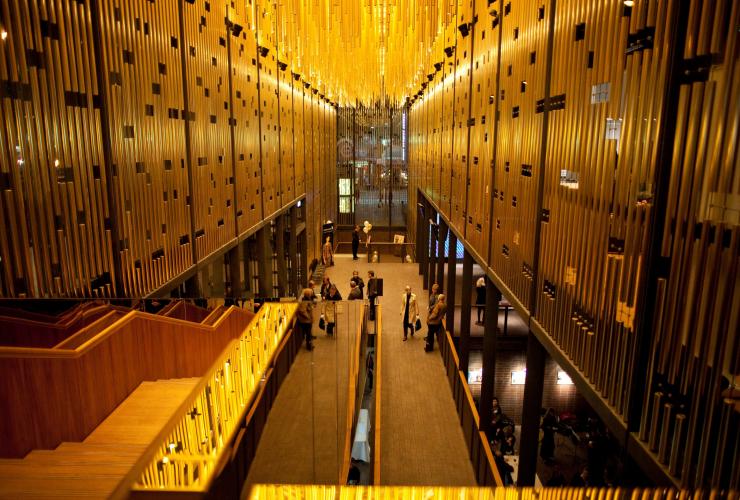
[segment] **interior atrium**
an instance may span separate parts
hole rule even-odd
[[[729,0],[0,0],[0,498],[263,499],[614,499],[738,498],[740,489],[740,188],[740,2]]]

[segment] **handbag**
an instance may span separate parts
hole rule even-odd
[[[421,321],[419,317],[417,317],[415,324],[415,329],[416,331],[420,331],[422,329],[422,325]]]
[[[321,315],[319,322],[319,327],[321,330],[325,330],[325,320],[323,315]]]

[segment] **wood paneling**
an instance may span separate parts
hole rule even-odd
[[[239,336],[254,315],[232,307],[213,327],[133,311],[82,345],[73,350],[29,349],[0,348],[0,400],[5,413],[0,425],[3,436],[9,436],[0,447],[2,457],[21,457],[34,448],[53,448],[63,441],[81,441],[122,401],[144,380],[151,380],[201,376],[229,341]]]
[[[4,35],[0,60],[0,77],[3,87],[0,97],[3,118],[0,124],[0,176],[0,219],[4,235],[0,243],[3,284],[0,293],[7,296],[80,295],[90,296],[110,293],[115,283],[109,226],[111,219],[106,193],[108,178],[103,156],[99,91],[97,81],[98,61],[94,58],[90,3],[86,1],[70,4],[61,0],[40,3],[16,0],[4,3],[1,23]]]
[[[185,51],[185,70],[188,93],[187,107],[189,127],[190,168],[193,190],[190,201],[193,205],[195,242],[197,250],[197,259],[202,259],[229,241],[234,236],[234,189],[229,128],[230,108],[228,56],[226,39],[228,35],[224,21],[226,14],[225,3],[201,1],[182,3],[184,31],[185,35],[181,50]]]
[[[454,101],[452,109],[453,144],[451,170],[450,219],[455,226],[461,228],[464,232],[466,225],[466,205],[468,197],[468,159],[470,106],[474,31],[473,0],[457,0],[457,40],[455,54]]]
[[[491,241],[491,266],[495,271],[524,304],[530,305],[535,251],[534,245],[535,231],[539,218],[537,202],[538,178],[542,167],[541,148],[543,136],[543,113],[538,110],[538,100],[544,99],[547,62],[548,17],[553,14],[548,3],[543,6],[527,1],[513,2],[504,11],[500,21],[502,33],[500,49],[501,67],[499,97],[498,147],[495,154],[493,227]]]
[[[122,290],[126,295],[135,296],[162,285],[171,276],[182,273],[192,262],[190,210],[188,204],[189,192],[186,162],[184,117],[180,114],[184,107],[180,46],[171,40],[179,40],[179,20],[170,13],[178,7],[174,0],[155,3],[139,0],[132,2],[118,1],[100,3],[100,26],[105,37],[101,44],[103,51],[103,76],[109,113],[109,131],[111,143],[111,167],[116,209],[115,216],[119,229],[119,256],[122,273]]]
[[[264,215],[268,216],[272,214],[279,208],[281,177],[279,141],[280,136],[279,129],[279,105],[278,96],[277,61],[274,48],[263,44],[264,48],[268,51],[266,55],[260,55],[259,59],[260,79],[260,96],[261,160],[263,176],[263,193]]]
[[[259,57],[251,5],[195,0],[76,2],[71,6],[56,0],[49,2],[12,2],[0,13],[4,35],[0,57],[2,121],[0,153],[0,221],[11,237],[0,240],[0,296],[21,297],[70,296],[142,296],[162,287],[224,247],[306,192],[305,153],[306,140],[304,120],[321,125],[316,135],[310,130],[316,173],[323,181],[311,188],[325,195],[305,207],[314,223],[334,217],[335,175],[318,170],[334,167],[334,110],[316,96],[304,102],[302,81],[294,80],[289,68],[279,74],[273,29],[261,34],[268,52]],[[267,31],[275,19],[260,15],[260,28]],[[284,87],[278,95],[278,78]]]
[[[475,9],[478,19],[473,28],[473,63],[471,91],[470,138],[468,166],[467,215],[465,237],[480,255],[488,255],[490,224],[491,194],[493,187],[493,178],[496,117],[496,104],[499,50],[500,23],[488,15],[488,1],[476,0]]]
[[[259,142],[260,130],[257,59],[258,55],[254,31],[244,29],[239,36],[231,38],[231,53],[232,101],[234,141],[234,155],[236,178],[236,204],[237,230],[240,235],[262,221],[262,184],[260,164],[260,146]],[[231,18],[238,26],[247,26],[248,21],[246,5],[237,2]]]
[[[296,196],[295,176],[294,149],[293,139],[294,135],[294,114],[293,81],[291,73],[286,67],[278,67],[279,88],[278,89],[279,94],[280,120],[279,128],[280,136],[280,157],[281,179],[281,205],[293,200]]]
[[[737,260],[739,212],[737,136],[740,90],[730,82],[737,78],[739,7],[731,2],[636,1],[632,4],[575,0],[536,3],[513,0],[476,3],[471,54],[460,29],[468,5],[462,1],[444,33],[445,48],[456,46],[454,75],[448,54],[441,79],[436,68],[424,68],[434,77],[412,99],[410,110],[410,188],[426,194],[450,222],[482,266],[502,284],[534,328],[550,337],[552,352],[559,351],[594,389],[589,398],[625,437],[625,445],[670,479],[686,487],[727,486],[738,479],[732,468],[738,452],[737,399],[723,388],[733,384],[740,372]],[[461,189],[461,118],[471,106],[467,191]],[[441,178],[428,178],[430,139],[442,127]],[[465,63],[472,61],[472,91],[465,97]],[[458,205],[467,192],[467,218],[462,225]],[[447,181],[452,151],[452,183]],[[434,107],[441,100],[441,114]]]

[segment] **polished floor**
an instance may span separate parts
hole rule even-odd
[[[359,319],[360,303],[348,303],[339,304],[337,333],[335,337],[329,337],[317,327],[321,305],[317,308],[313,333],[316,337],[313,351],[307,351],[304,343],[279,391],[278,395],[270,412],[242,493],[243,499],[252,484],[269,483],[296,484],[337,484],[344,455],[347,414],[350,338],[354,338]]]
[[[338,283],[340,291],[346,298],[353,269],[358,271],[367,282],[367,270],[373,269],[378,277],[384,279],[384,296],[380,300],[383,309],[381,355],[381,416],[380,485],[476,485],[475,478],[438,347],[431,353],[424,352],[424,330],[404,343],[402,334],[401,296],[406,285],[410,286],[417,295],[424,323],[428,298],[422,287],[417,265],[396,263],[369,264],[362,257],[356,262],[348,255],[338,255],[335,259],[335,266],[328,268],[327,273],[332,281]]]

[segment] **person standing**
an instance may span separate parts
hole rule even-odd
[[[476,324],[482,325],[485,318],[486,290],[486,285],[485,280],[482,275],[476,282],[476,298],[477,316],[477,320]]]
[[[416,298],[416,295],[411,292],[411,286],[405,286],[405,292],[402,296],[402,307],[401,314],[403,318],[403,341],[407,341],[408,332],[409,328],[413,338],[415,331],[415,322],[419,315],[418,306]]]
[[[369,309],[369,319],[373,322],[375,319],[375,311],[376,303],[375,305],[376,298],[378,294],[377,285],[377,280],[374,271],[370,270],[368,273],[368,280],[367,287],[368,291]]]
[[[331,284],[328,292],[323,304],[323,309],[322,314],[326,323],[326,332],[328,336],[332,336],[335,330],[337,314],[337,302],[342,300],[341,295],[337,289],[336,285]]]
[[[323,300],[327,300],[327,296],[329,295],[330,288],[332,284],[331,285],[330,279],[328,276],[324,276],[322,282],[320,291],[320,295],[322,299]]]
[[[301,332],[306,342],[306,349],[310,351],[313,349],[312,340],[313,310],[313,303],[312,296],[314,293],[312,289],[307,288],[302,291],[302,299],[299,303],[297,313],[297,321]]]
[[[554,460],[555,442],[555,433],[558,427],[558,422],[557,417],[553,408],[549,408],[543,418],[541,426],[543,431],[543,436],[539,454],[545,463],[550,464]]]
[[[354,272],[353,270],[353,275],[352,280],[355,281],[360,291],[360,298],[364,298],[364,292],[365,284],[363,280],[359,275],[359,272],[355,270]]]
[[[352,246],[353,260],[358,260],[358,253],[360,241],[359,229],[360,230],[358,225],[355,225],[352,235]]]
[[[333,264],[333,251],[329,235],[327,236],[322,251],[322,255],[323,263],[325,267],[332,266]]]
[[[362,293],[357,285],[356,281],[351,279],[350,284],[350,294],[349,292],[348,300],[362,300]]]
[[[429,314],[427,319],[428,327],[428,333],[426,341],[425,351],[430,352],[434,350],[434,337],[440,329],[442,325],[442,320],[446,313],[447,307],[444,294],[439,294],[433,308]]]
[[[432,310],[436,304],[438,295],[439,295],[439,286],[436,282],[432,285],[431,292],[429,297],[428,306],[428,313],[431,313]]]

